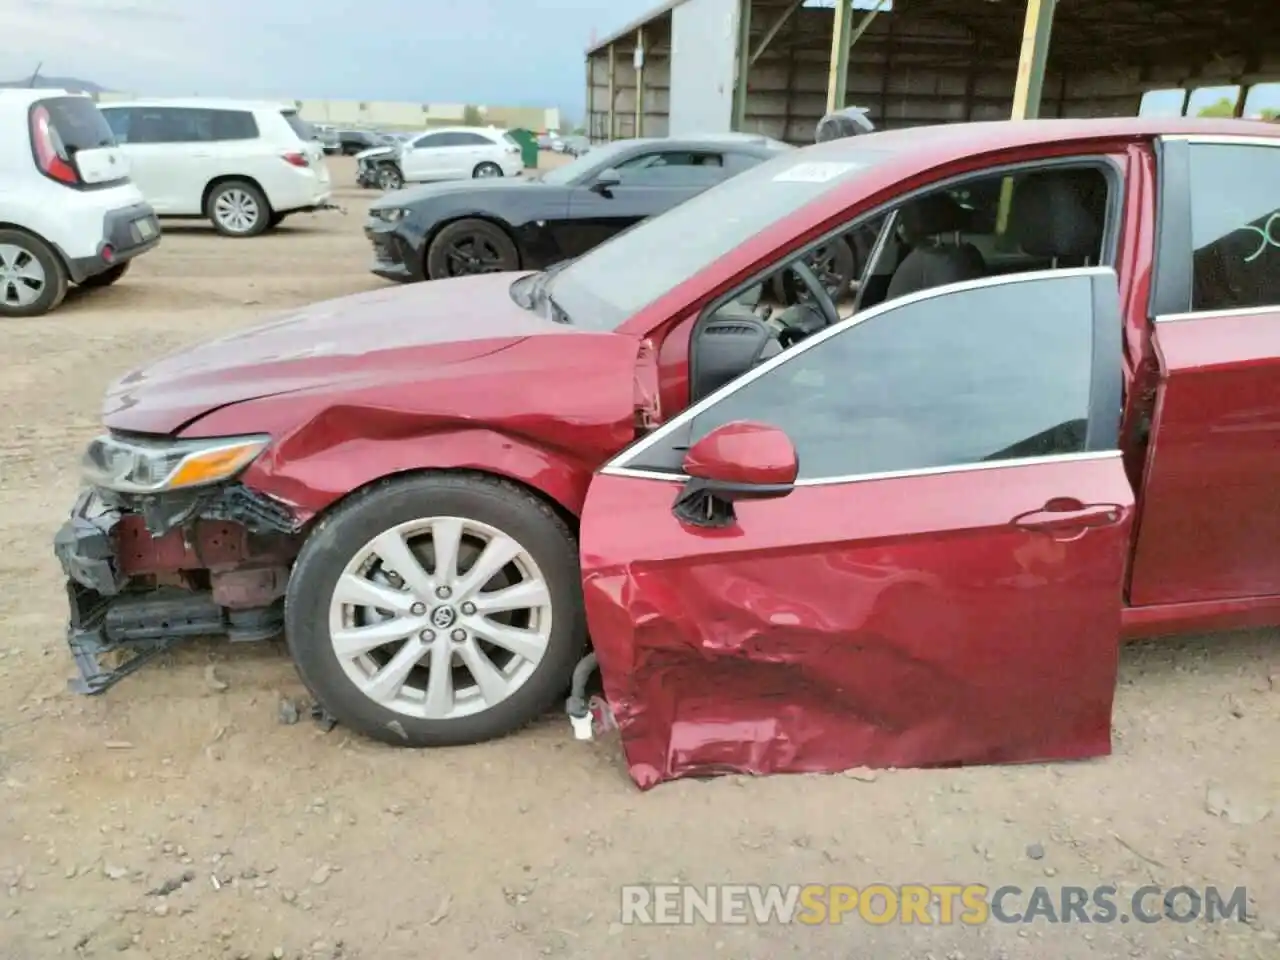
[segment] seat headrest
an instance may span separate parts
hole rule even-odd
[[[1102,215],[1091,212],[1086,196],[1087,183],[1083,180],[1082,171],[1046,171],[1023,176],[1016,184],[1010,212],[1009,229],[1025,252],[1034,256],[1072,258],[1097,257],[1102,233]],[[1098,176],[1091,171],[1083,171],[1093,179]]]
[[[945,192],[926,195],[908,203],[901,208],[899,215],[904,234],[909,242],[914,244],[926,238],[967,229],[971,213]]]

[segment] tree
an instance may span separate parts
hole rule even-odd
[[[469,104],[464,107],[463,114],[463,124],[467,126],[482,126],[484,121],[481,109],[474,105]]]
[[[1224,97],[1215,102],[1202,108],[1198,114],[1201,117],[1223,117],[1230,118],[1235,116],[1235,103],[1228,98]]]
[[[1265,121],[1274,122],[1280,121],[1280,109],[1274,108],[1263,108],[1260,112],[1260,118]]]

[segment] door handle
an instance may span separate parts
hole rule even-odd
[[[1011,523],[1021,529],[1050,531],[1061,530],[1080,530],[1113,525],[1119,522],[1123,514],[1123,507],[1114,503],[1096,503],[1086,504],[1075,498],[1061,497],[1051,499],[1041,508],[1025,512],[1014,517]]]

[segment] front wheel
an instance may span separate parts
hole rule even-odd
[[[325,710],[358,733],[394,745],[424,747],[470,744],[505,736],[540,716],[565,690],[584,650],[586,633],[576,541],[564,522],[548,505],[515,484],[482,474],[438,474],[386,481],[356,495],[318,526],[302,549],[291,578],[285,608],[287,641],[302,680]]]
[[[519,252],[513,240],[501,227],[489,221],[476,219],[466,219],[447,224],[429,244],[426,259],[426,276],[432,280],[488,273],[509,272],[519,268]]]
[[[385,192],[397,190],[402,188],[404,184],[404,179],[400,170],[394,164],[384,164],[379,169],[377,175],[377,187]]]

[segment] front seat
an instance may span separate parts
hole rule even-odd
[[[1099,259],[1105,212],[1105,191],[1100,209],[1094,188],[1100,176],[1093,170],[1050,170],[1027,175],[1019,179],[1015,187],[1010,211],[1009,230],[1025,254],[1049,259],[1052,268],[1094,265]]]
[[[980,252],[971,244],[959,241],[947,242],[938,239],[944,235],[958,234],[968,226],[969,212],[946,193],[928,194],[905,205],[898,214],[904,237],[913,248],[897,268],[890,282],[886,299],[891,299],[939,286],[977,279],[985,275],[985,262]]]

